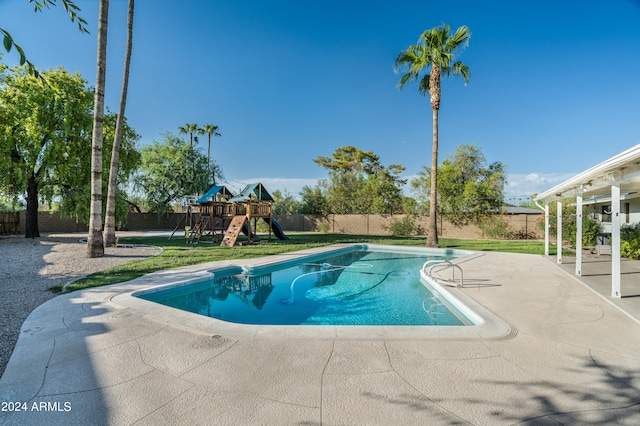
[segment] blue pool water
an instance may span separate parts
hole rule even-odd
[[[136,294],[141,298],[183,310],[231,322],[246,324],[297,325],[468,325],[462,315],[451,310],[421,282],[420,269],[427,259],[450,259],[455,256],[426,255],[424,251],[381,251],[354,247],[278,265],[250,269],[235,267],[213,271],[213,278],[190,284]]]

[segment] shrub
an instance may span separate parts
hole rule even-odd
[[[590,246],[596,246],[598,234],[601,232],[601,226],[599,222],[595,220],[587,218],[588,219],[583,219],[582,226],[582,239],[583,245]],[[573,217],[567,221],[566,226],[563,226],[563,236],[567,236],[565,238],[570,244],[574,249],[576,245],[577,223]]]
[[[635,224],[637,225],[623,226],[621,228],[621,256],[623,257],[635,259],[640,259],[640,224]]]
[[[393,236],[405,236],[414,235],[416,231],[415,217],[411,215],[407,215],[399,220],[392,219],[390,226],[385,225],[382,227],[386,230]]]
[[[585,219],[583,222],[583,243],[590,245],[595,245],[597,242],[598,234],[602,232],[601,224],[597,221],[592,219]]]
[[[562,208],[562,233],[563,239],[567,241],[571,247],[575,248],[576,242],[576,233],[577,229],[576,218],[576,206],[569,204],[564,204]],[[596,244],[598,235],[601,231],[601,226],[599,222],[592,219],[586,218],[583,212],[582,231],[582,240],[584,245],[590,245],[594,246]],[[556,209],[552,209],[549,213],[549,231],[551,235],[557,235],[557,213]],[[544,218],[540,218],[538,225],[539,229],[544,230]]]
[[[330,220],[324,220],[318,224],[318,228],[320,232],[324,233],[328,233],[329,232],[331,228],[331,223],[328,221]]]
[[[523,229],[521,229],[513,232],[512,232],[510,237],[511,239],[524,240],[533,240],[538,238],[536,234],[533,232],[528,232]]]
[[[507,222],[502,216],[496,215],[491,215],[483,218],[479,223],[479,227],[483,232],[483,236],[489,238],[494,238],[509,239],[515,234]]]

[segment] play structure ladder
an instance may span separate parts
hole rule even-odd
[[[203,230],[210,228],[210,217],[201,215],[198,219],[195,225],[189,231],[187,237],[187,242],[195,243],[200,242],[203,235]]]
[[[235,215],[226,231],[221,243],[221,246],[234,246],[239,234],[242,230],[244,224],[247,219],[246,215]]]

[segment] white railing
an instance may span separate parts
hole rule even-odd
[[[463,275],[463,271],[461,267],[457,264],[455,264],[447,260],[427,260],[423,265],[422,269],[425,274],[430,278],[436,281],[442,280],[444,279],[439,276],[432,275],[436,272],[442,271],[447,269],[451,269],[452,273],[452,280],[444,280],[448,283],[456,283],[455,271],[456,269],[460,271],[460,279],[458,284],[456,284],[456,287],[464,287]]]

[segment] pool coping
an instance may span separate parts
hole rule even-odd
[[[231,260],[211,262],[149,274],[126,283],[128,290],[111,297],[112,302],[123,307],[140,311],[157,321],[189,328],[210,334],[241,338],[274,339],[315,339],[319,340],[354,339],[446,339],[498,339],[507,338],[516,334],[515,329],[456,287],[445,286],[428,277],[421,270],[421,274],[437,292],[474,320],[475,325],[455,326],[383,326],[345,325],[260,325],[233,323],[181,310],[136,297],[135,294],[184,285],[200,281],[213,270],[235,267],[252,268],[285,263],[298,259],[330,252],[349,247],[358,246],[397,251],[418,249],[428,251],[449,252],[453,251],[467,254],[452,260],[452,264],[459,264],[483,255],[477,252],[456,250],[352,243],[354,244],[340,244],[251,259]]]

